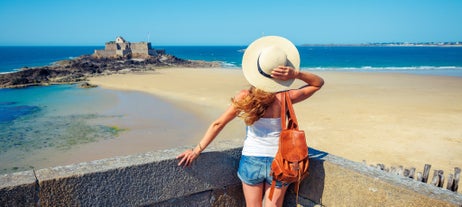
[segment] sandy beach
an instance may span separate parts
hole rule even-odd
[[[433,169],[443,169],[446,175],[453,172],[454,167],[462,167],[462,92],[462,79],[455,77],[431,76],[388,73],[342,72],[315,72],[325,79],[326,83],[322,90],[306,101],[294,106],[302,129],[306,131],[309,146],[320,150],[358,162],[365,161],[369,164],[384,163],[387,167],[392,166],[416,167],[418,171],[422,171],[424,164],[431,164]],[[229,101],[239,90],[249,87],[240,70],[232,69],[196,69],[177,68],[173,69],[160,69],[155,72],[145,73],[114,75],[92,78],[90,83],[111,89],[143,91],[165,99],[200,116],[207,122],[214,120],[229,105]],[[225,139],[243,139],[244,131],[242,121],[236,118],[220,135],[216,140]],[[182,144],[189,145],[193,144],[201,138],[200,134],[191,137]]]

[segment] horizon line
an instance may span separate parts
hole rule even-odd
[[[394,41],[396,42],[380,42],[358,43],[310,43],[294,44],[297,46],[369,46],[384,46],[388,45],[405,46],[421,45],[436,46],[440,45],[441,46],[462,46],[462,41],[439,41],[417,42],[400,42]],[[0,47],[105,47],[105,44],[102,45],[100,44],[95,45],[91,44],[33,44],[29,45],[23,44],[8,44],[4,45],[0,44]],[[246,44],[242,45],[238,44],[163,44],[155,45],[150,42],[152,46],[183,46],[187,47],[192,46],[190,47],[199,46],[211,46],[209,47],[218,46],[216,47],[225,46],[247,46]]]

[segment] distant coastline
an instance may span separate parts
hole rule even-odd
[[[462,47],[462,41],[458,41],[456,42],[421,42],[417,43],[399,42],[394,42],[374,43],[369,43],[349,44],[333,44],[335,43],[329,44],[308,44],[308,43],[300,45],[301,46],[341,46],[362,47],[367,46],[388,47]]]

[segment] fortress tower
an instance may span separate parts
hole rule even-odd
[[[123,37],[119,36],[114,41],[106,42],[104,50],[95,50],[93,56],[99,58],[116,58],[120,57],[127,58],[148,58],[157,54],[155,50],[151,47],[151,43],[147,42],[141,42],[133,43],[126,41]]]

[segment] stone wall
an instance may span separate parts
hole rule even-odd
[[[153,56],[157,54],[155,50],[151,48],[151,44],[146,42],[129,43],[129,42],[120,43],[112,42],[107,42],[104,50],[95,50],[93,56],[98,57],[115,57],[117,56],[124,57],[129,55],[134,58],[146,58],[150,56]]]
[[[118,45],[114,42],[110,42],[112,43],[106,43],[105,46],[105,50],[114,51],[115,51],[119,48],[117,48]]]
[[[139,42],[141,43],[131,43],[130,47],[133,53],[138,53],[147,54],[148,52],[148,44],[143,42]]]
[[[235,141],[216,142],[203,153],[193,166],[188,168],[178,167],[175,156],[187,148],[178,148],[121,157],[117,157],[89,162],[10,174],[0,176],[0,206],[245,206],[240,182],[236,175],[241,150],[240,143]],[[310,176],[302,182],[299,197],[299,201],[302,206],[314,206],[320,204],[327,206],[450,206],[458,207],[462,206],[462,195],[443,189],[394,175],[320,151],[310,149]],[[292,185],[286,197],[284,206],[294,206],[295,196]]]
[[[116,55],[116,51],[114,50],[95,50],[93,55],[97,57],[115,57]]]
[[[135,57],[139,56],[140,57],[146,56],[149,55],[154,55],[156,54],[155,50],[152,49],[150,43],[142,42],[138,42],[140,43],[131,43],[130,47],[131,49],[132,55]]]

